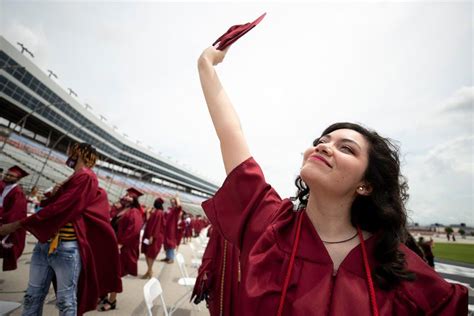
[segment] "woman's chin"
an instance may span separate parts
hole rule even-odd
[[[326,180],[327,175],[323,174],[321,171],[314,168],[303,167],[300,171],[300,176],[307,185],[310,186],[313,184],[319,185],[328,181]]]

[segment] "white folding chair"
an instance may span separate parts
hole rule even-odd
[[[205,248],[207,246],[209,239],[210,238],[206,236],[208,235],[206,234],[201,233],[197,239],[201,245]]]
[[[172,315],[184,301],[185,299],[189,298],[192,291],[196,282],[196,278],[192,277],[189,277],[185,264],[184,256],[180,253],[176,253],[175,257],[177,264],[178,262],[178,267],[182,276],[178,281],[178,284],[187,288],[186,293],[177,300],[170,309],[169,315]],[[193,308],[197,307],[195,306],[192,302]],[[200,311],[199,305],[197,309]]]
[[[179,269],[182,276],[183,277],[178,280],[178,284],[182,285],[183,286],[190,287],[192,291],[195,284],[197,278],[191,277],[190,278],[186,268],[184,258],[182,254],[177,252],[176,256],[176,260],[178,264]]]
[[[153,302],[159,295],[160,297],[162,306],[164,313],[165,316],[168,316],[168,313],[166,305],[163,296],[163,291],[160,283],[158,279],[157,279],[153,277],[144,285],[143,292],[144,290],[144,299],[146,304],[148,315],[149,316],[153,316],[152,312]]]
[[[188,244],[190,248],[192,253],[191,266],[196,269],[200,267],[202,263],[202,258],[203,254],[198,254],[196,248],[193,244],[192,242]]]
[[[206,249],[207,245],[207,243],[205,244],[202,243],[202,241],[200,237],[198,237],[194,239],[194,242],[197,244],[195,245],[199,250],[198,252],[202,254],[200,255],[204,254],[204,249]]]
[[[197,248],[192,242],[188,244],[193,254],[193,257],[195,257],[199,259],[202,258],[203,254],[204,254],[205,250],[200,247],[199,248],[201,249],[197,249]]]

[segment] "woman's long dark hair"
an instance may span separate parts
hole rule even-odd
[[[134,196],[133,195],[133,200],[130,206],[130,208],[135,208],[140,209],[140,204],[138,200],[138,197]]]
[[[405,230],[407,217],[406,210],[404,205],[408,198],[408,186],[400,171],[399,148],[390,139],[382,137],[375,132],[353,123],[335,123],[327,128],[320,137],[340,129],[350,129],[358,132],[365,137],[369,144],[368,155],[368,165],[363,178],[372,186],[372,193],[368,196],[357,195],[351,207],[351,221],[353,225],[378,236],[375,247],[374,256],[378,263],[372,273],[375,281],[380,288],[386,290],[393,288],[403,280],[414,280],[415,275],[406,269],[405,255],[399,249],[399,245],[405,241]],[[301,207],[305,207],[309,197],[309,189],[299,175],[295,182],[298,189],[296,198],[299,202]],[[314,146],[318,143],[319,138],[314,141]]]

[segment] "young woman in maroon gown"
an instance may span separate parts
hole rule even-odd
[[[179,198],[175,197],[170,199],[170,203],[171,205],[168,209],[165,214],[165,225],[164,248],[166,252],[166,257],[160,261],[170,264],[174,262],[175,252],[178,245],[178,222],[182,214],[182,210]]]
[[[164,224],[163,199],[157,198],[154,202],[154,208],[150,213],[145,226],[141,247],[141,251],[145,254],[147,266],[148,267],[147,271],[142,278],[145,279],[151,278],[153,275],[153,270],[152,270],[154,262],[158,255],[161,249],[163,243],[164,235]]]
[[[183,241],[183,238],[185,234],[185,228],[186,224],[185,221],[186,213],[183,211],[178,222],[177,227],[177,249],[179,249],[179,247]]]
[[[140,231],[143,225],[143,213],[137,198],[144,194],[134,188],[129,188],[126,195],[120,201],[123,207],[117,215],[112,220],[113,227],[116,229],[117,240],[120,253],[120,266],[121,268],[120,277],[128,275],[137,276],[138,272],[138,262],[140,247]],[[109,296],[102,300],[98,311],[106,311],[115,309],[117,300],[116,299],[117,293],[111,292]]]
[[[117,216],[118,217],[117,224],[117,238],[120,251],[121,267],[121,277],[128,275],[137,276],[140,239],[140,231],[143,225],[143,215],[140,204],[138,202],[138,198],[143,194],[139,191],[133,188],[129,188],[126,195],[123,199],[123,203],[124,207]]]
[[[192,224],[192,216],[193,215],[189,214],[185,217],[184,222],[185,227],[184,230],[184,243],[186,243],[191,242],[192,238],[193,231]]]
[[[213,67],[223,61],[227,50],[221,51],[209,46],[199,57],[198,66],[204,96],[219,140],[227,178],[214,197],[203,203],[203,207],[214,228],[226,239],[240,249],[241,280],[237,315],[461,315],[467,315],[467,289],[461,285],[448,283],[403,244],[406,221],[405,203],[407,186],[401,175],[397,148],[387,139],[359,125],[348,123],[337,123],[327,128],[304,153],[300,175],[296,181],[298,193],[294,200],[282,199],[266,181],[261,169],[251,155],[237,115]]]

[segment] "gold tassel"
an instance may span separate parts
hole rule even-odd
[[[53,238],[51,242],[50,243],[48,254],[48,255],[55,251],[57,249],[59,242],[59,233],[57,233]]]

